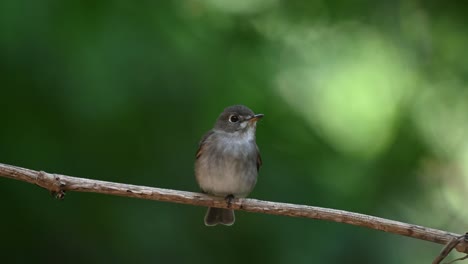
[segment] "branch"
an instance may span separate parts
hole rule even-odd
[[[362,214],[333,209],[302,205],[265,201],[253,199],[235,199],[229,204],[222,198],[198,193],[126,184],[95,180],[48,173],[41,171],[36,171],[0,163],[0,176],[35,184],[52,192],[59,198],[63,198],[65,191],[90,192],[127,197],[202,206],[224,208],[276,215],[317,219],[349,224],[373,229],[442,244],[447,244],[456,240],[460,241],[455,247],[458,252],[468,253],[468,241],[461,239],[462,235],[425,227]]]

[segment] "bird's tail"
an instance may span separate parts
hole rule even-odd
[[[235,218],[234,211],[230,209],[225,209],[219,208],[209,207],[205,216],[204,221],[206,226],[214,226],[218,224],[221,224],[229,226],[233,225],[235,221]]]

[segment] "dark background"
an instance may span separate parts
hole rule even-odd
[[[0,162],[30,168],[80,177],[190,191],[199,191],[193,176],[193,163],[198,141],[226,106],[243,103],[266,117],[258,124],[257,139],[264,162],[253,198],[349,210],[460,233],[467,231],[466,194],[468,190],[468,77],[466,8],[448,3],[441,4],[419,1],[290,1],[268,0],[234,1],[225,0],[139,1],[30,1],[6,0],[0,2]],[[68,193],[63,201],[54,200],[44,189],[21,182],[0,177],[1,240],[0,257],[2,261],[25,263],[189,263],[430,263],[443,246],[436,244],[358,227],[330,222],[239,212],[235,226],[208,228],[202,223],[206,208],[85,193]]]

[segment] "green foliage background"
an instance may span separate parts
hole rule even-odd
[[[258,125],[257,140],[265,163],[252,198],[344,209],[461,233],[466,231],[467,215],[464,198],[468,188],[468,93],[466,84],[468,73],[466,8],[450,3],[411,1],[290,1],[268,0],[234,1],[222,0],[142,1],[26,1],[6,0],[0,2],[0,108],[2,112],[0,135],[0,162],[35,169],[81,177],[191,191],[198,191],[193,174],[194,155],[200,138],[212,125],[225,106],[243,104],[266,116]],[[189,263],[430,263],[441,249],[440,245],[342,224],[240,212],[233,227],[206,228],[203,224],[204,208],[84,193],[69,193],[64,201],[53,200],[43,189],[0,177],[1,260],[10,263]]]

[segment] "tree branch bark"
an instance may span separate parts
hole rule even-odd
[[[42,172],[0,163],[0,176],[35,184],[55,193],[57,197],[62,198],[66,191],[89,192],[143,199],[210,207],[229,208],[251,212],[324,220],[354,225],[424,240],[441,244],[446,244],[458,239],[460,241],[455,248],[460,252],[468,253],[468,242],[459,238],[463,235],[425,227],[347,211],[311,206],[258,200],[254,199],[234,199],[230,205],[222,198],[198,193],[126,184],[95,180]]]

